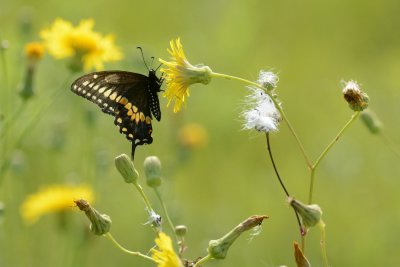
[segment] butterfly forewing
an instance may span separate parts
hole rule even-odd
[[[150,144],[153,140],[151,136],[152,130],[152,119],[151,112],[159,120],[161,117],[157,92],[159,92],[161,84],[156,76],[150,75],[153,79],[141,74],[122,71],[102,71],[85,75],[77,79],[71,86],[72,91],[96,104],[106,113],[115,116],[114,122],[118,127],[120,132],[125,134],[126,138],[132,142],[132,157],[136,145],[141,145],[145,143]]]

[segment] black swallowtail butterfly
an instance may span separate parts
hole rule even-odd
[[[152,132],[152,114],[159,122],[161,118],[161,114],[158,96],[163,79],[156,76],[156,70],[150,68],[148,76],[136,73],[124,71],[105,71],[95,72],[82,76],[73,82],[71,86],[71,90],[78,95],[84,97],[99,106],[103,112],[111,115],[115,117],[114,124],[118,126],[120,133],[124,133],[128,140],[132,142],[132,159],[133,161],[136,146],[146,144],[151,144],[153,140],[151,136]]]

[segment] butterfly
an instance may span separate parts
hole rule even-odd
[[[137,73],[125,71],[103,71],[90,73],[82,76],[77,79],[72,83],[71,88],[72,92],[87,99],[92,102],[98,105],[104,113],[114,116],[114,123],[119,129],[120,133],[125,134],[126,138],[132,143],[132,150],[131,155],[133,161],[136,147],[145,144],[150,144],[153,142],[152,133],[152,114],[159,122],[161,119],[161,113],[158,95],[164,79],[156,75],[156,70],[147,68],[149,71],[148,76]]]

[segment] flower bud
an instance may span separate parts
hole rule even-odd
[[[376,134],[377,134],[382,130],[383,126],[382,122],[379,119],[374,112],[368,109],[368,110],[363,111],[360,116],[361,119],[363,123],[364,123],[371,133]]]
[[[122,154],[115,158],[115,165],[120,174],[122,175],[126,183],[136,183],[139,176],[139,174],[135,168],[133,163],[130,159],[126,154]]]
[[[90,228],[90,229],[94,234],[99,235],[103,235],[108,233],[111,227],[112,222],[109,216],[105,214],[101,214],[96,210],[90,206],[90,205],[87,201],[83,199],[79,199],[79,200],[74,201],[79,209],[85,212],[86,215],[89,219],[91,223]]]
[[[188,229],[187,226],[183,225],[179,225],[175,226],[175,231],[176,235],[180,237],[184,237],[186,234]]]
[[[367,108],[368,106],[369,98],[367,94],[362,91],[361,90],[359,85],[354,81],[348,81],[350,82],[346,82],[344,87],[342,91],[343,94],[345,99],[349,105],[350,108],[354,111],[361,111]]]
[[[293,208],[300,216],[305,227],[309,228],[314,226],[319,223],[321,219],[322,211],[320,207],[318,205],[314,204],[310,205],[306,205],[298,201],[291,197],[289,197],[288,200],[289,203]]]
[[[225,258],[230,247],[234,242],[243,232],[251,229],[258,226],[262,223],[264,219],[269,218],[266,216],[261,216],[255,215],[250,217],[241,223],[227,234],[221,238],[217,240],[210,240],[208,248],[208,252],[211,257],[215,259],[223,259]]]
[[[144,164],[144,168],[146,179],[147,185],[154,188],[160,186],[161,182],[161,163],[158,157],[154,156],[150,156],[145,159]]]

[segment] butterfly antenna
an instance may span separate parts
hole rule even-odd
[[[154,56],[152,57],[151,58],[151,62],[150,66],[152,67],[154,62],[154,58],[155,60]]]
[[[139,49],[141,53],[143,61],[147,69],[150,71],[150,70],[145,60],[142,48],[141,47],[137,47],[137,49]]]
[[[154,70],[157,71],[163,64],[164,63],[159,63],[161,64]]]

